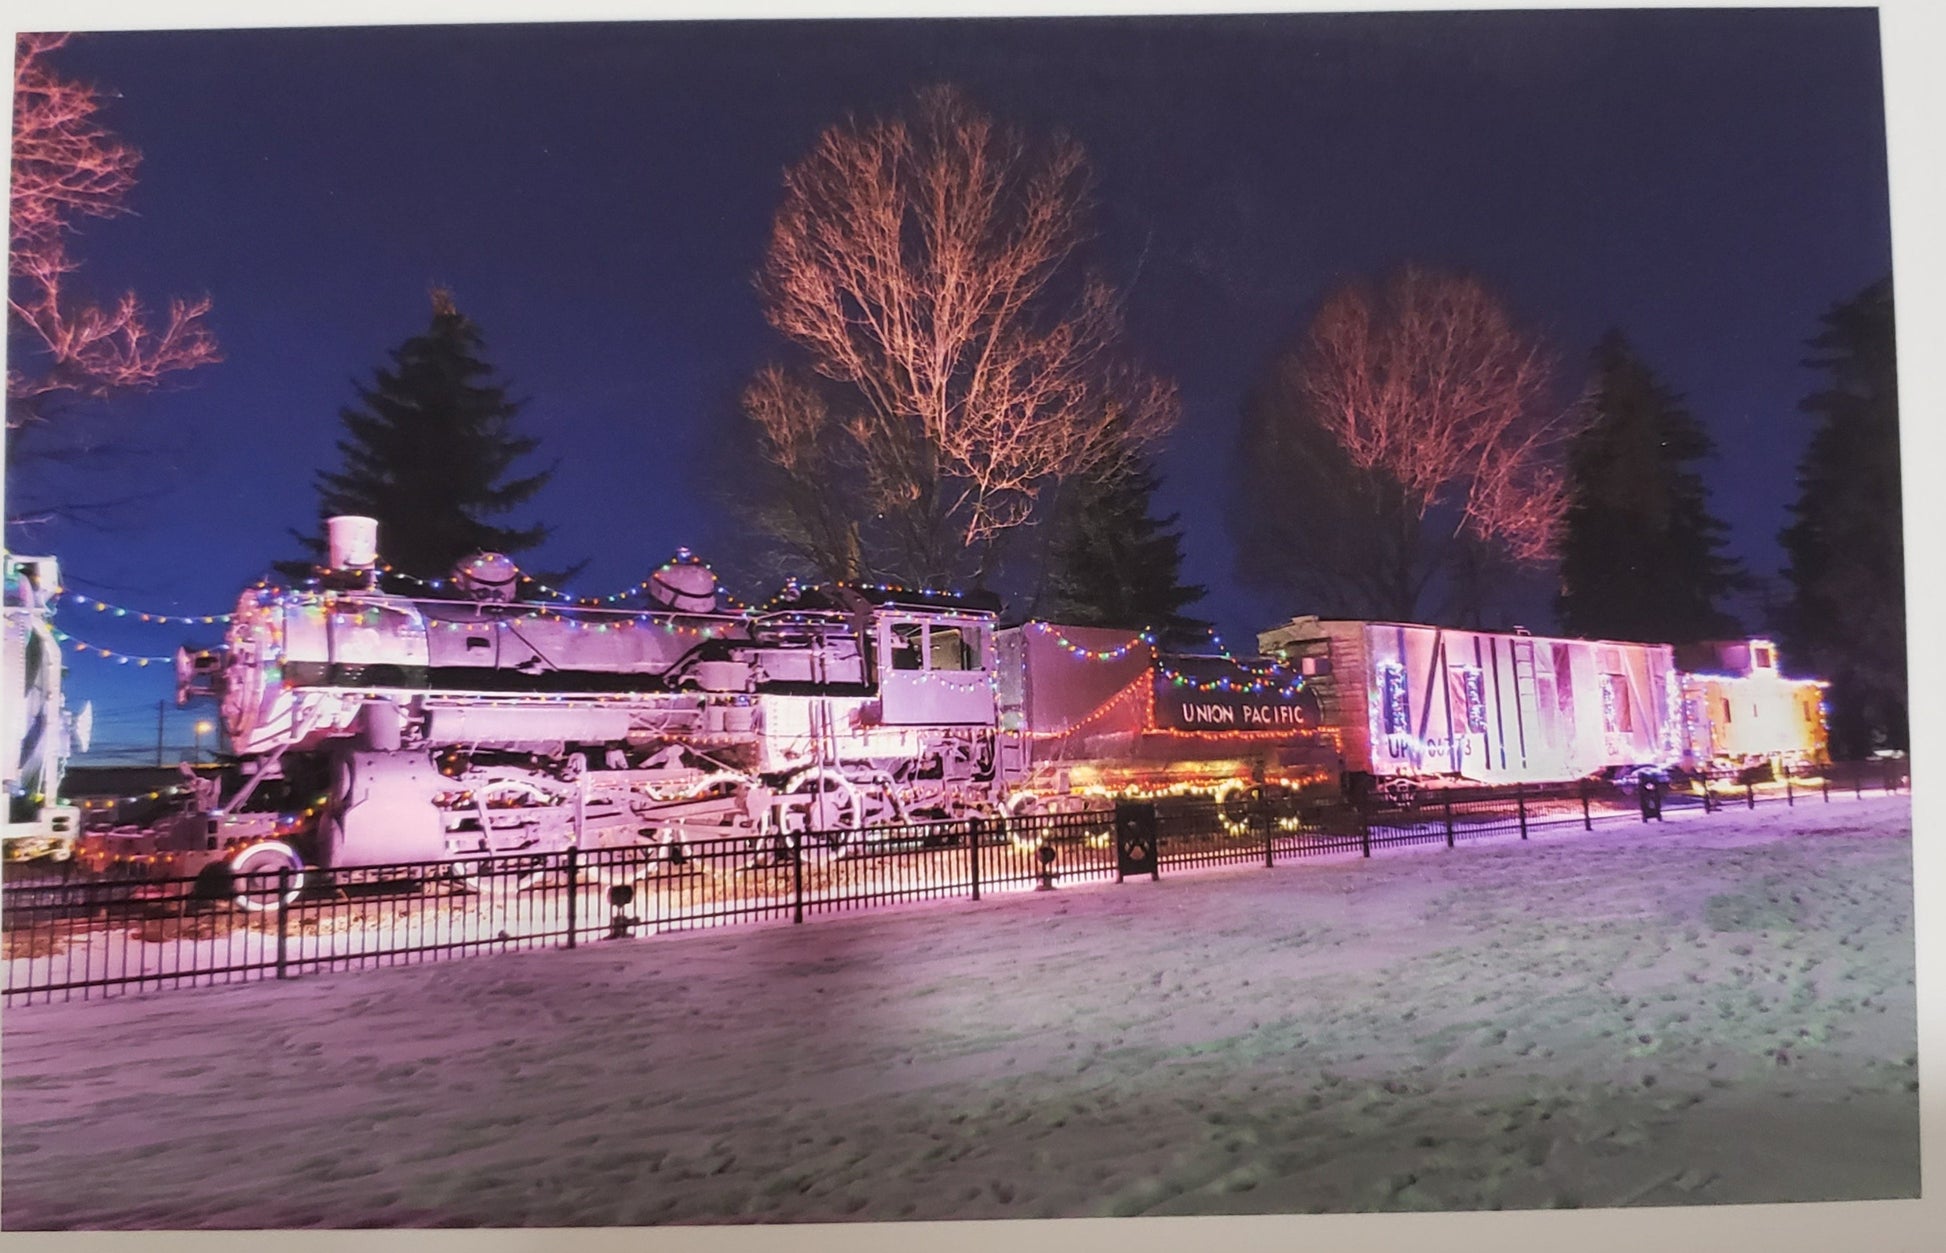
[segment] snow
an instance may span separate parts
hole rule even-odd
[[[648,938],[270,983],[11,1009],[5,1014],[2,1224],[9,1229],[91,1228],[616,1225],[1689,1205],[1917,1196],[1919,1149],[1909,801],[1884,796],[1502,840],[1144,880]]]

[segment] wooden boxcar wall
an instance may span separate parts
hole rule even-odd
[[[1377,775],[1446,775],[1491,782],[1571,780],[1605,768],[1671,761],[1680,750],[1672,650],[1663,645],[1574,640],[1357,620],[1297,619],[1260,636],[1260,648],[1292,657],[1330,656],[1332,674],[1317,681],[1327,720],[1342,733],[1347,769]]]

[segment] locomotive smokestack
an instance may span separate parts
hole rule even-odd
[[[329,567],[335,570],[368,570],[375,566],[377,558],[376,549],[377,521],[369,517],[346,515],[327,519]]]

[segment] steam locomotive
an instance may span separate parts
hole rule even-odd
[[[158,853],[227,863],[237,872],[449,860],[459,870],[484,858],[581,846],[680,849],[685,839],[718,834],[839,854],[898,824],[1105,806],[1113,796],[1260,787],[1335,789],[1379,779],[1443,777],[1536,781],[1679,761],[1689,751],[1684,719],[1691,706],[1667,645],[1612,645],[1444,631],[1429,627],[1300,619],[1260,637],[1261,658],[1169,654],[1146,636],[1033,622],[1001,629],[993,598],[854,584],[790,590],[761,611],[727,611],[710,568],[683,551],[646,580],[649,609],[519,598],[520,572],[503,556],[481,553],[413,596],[382,590],[374,521],[330,519],[330,561],[310,587],[250,589],[239,599],[223,649],[177,657],[178,699],[216,698],[242,781],[227,797],[206,787],[195,812],[158,837]]]

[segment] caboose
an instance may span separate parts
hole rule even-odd
[[[1778,652],[1772,640],[1760,638],[1679,646],[1675,652],[1683,670],[1681,722],[1683,767],[1697,771],[1744,768],[1767,762],[1776,767],[1829,762],[1824,700],[1825,681],[1787,678],[1781,674]]]

